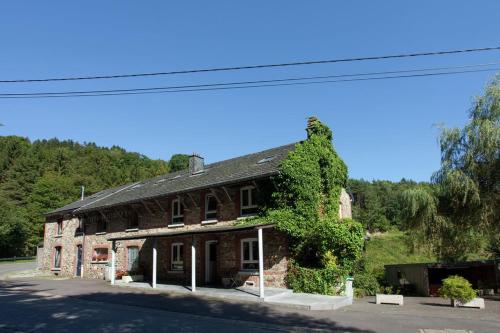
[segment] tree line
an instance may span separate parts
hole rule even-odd
[[[79,143],[69,140],[61,141],[57,139],[31,141],[26,138],[15,136],[0,136],[0,257],[31,255],[43,236],[44,214],[79,199],[81,195],[81,186],[85,186],[85,193],[89,195],[107,188],[141,180],[187,167],[188,155],[180,154],[173,155],[170,161],[153,160],[143,155],[126,151],[120,147],[102,148],[93,143]]]

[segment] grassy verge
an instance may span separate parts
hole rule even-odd
[[[431,254],[424,251],[411,252],[405,240],[405,235],[401,232],[391,232],[377,235],[373,235],[366,245],[365,260],[367,271],[376,273],[377,274],[383,274],[384,269],[384,265],[391,264],[418,263],[425,262],[431,262],[436,261],[436,257]]]
[[[0,261],[0,266],[1,264],[5,264],[22,263],[34,262],[37,260],[35,259],[28,259],[26,260],[20,260],[4,261]]]

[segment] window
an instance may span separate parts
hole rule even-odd
[[[108,260],[108,248],[103,247],[101,248],[94,248],[94,250],[92,256],[92,262],[107,262]]]
[[[240,191],[240,198],[241,208],[240,215],[242,216],[246,216],[256,214],[258,210],[256,196],[256,191],[255,187],[251,186],[247,186],[249,187],[243,187]]]
[[[171,270],[177,270],[175,271],[183,270],[183,244],[181,243],[173,243],[172,245],[171,260]]]
[[[210,194],[207,194],[205,198],[205,220],[216,220],[217,218],[217,201],[214,195]]]
[[[105,233],[107,229],[107,225],[106,220],[105,220],[101,217],[99,217],[97,221],[97,225],[96,230],[97,233]]]
[[[138,213],[137,212],[133,212],[129,217],[127,221],[127,228],[128,230],[133,229],[138,229],[139,227],[139,220],[140,218]]]
[[[179,199],[174,199],[172,202],[172,224],[182,224],[183,222],[183,217],[184,209],[183,205],[180,201]]]
[[[62,235],[63,227],[63,220],[61,219],[60,218],[57,222],[57,234],[55,235],[60,236]]]
[[[76,230],[75,229],[75,234],[79,235],[83,233],[84,233],[84,219],[83,217],[79,217],[78,220],[78,226]]]
[[[138,270],[139,266],[139,247],[135,246],[131,246],[133,247],[128,247],[128,253],[127,260],[128,258],[127,266],[127,270],[130,272],[135,272]]]
[[[258,262],[259,258],[258,247],[258,241],[255,237],[251,239],[243,239],[241,242],[241,268],[244,270],[254,270],[258,269]]]
[[[56,269],[60,269],[61,267],[61,260],[62,248],[61,246],[57,246],[56,248],[55,246],[54,261],[54,268]]]

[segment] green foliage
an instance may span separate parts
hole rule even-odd
[[[353,275],[354,280],[353,285],[356,298],[357,297],[372,296],[379,292],[381,288],[376,275],[371,272],[362,271]]]
[[[334,150],[332,143],[332,133],[329,128],[314,118],[309,118],[308,139],[295,147],[281,164],[279,175],[274,179],[277,189],[272,195],[274,205],[263,211],[260,217],[251,220],[246,223],[275,223],[278,229],[290,236],[294,262],[289,271],[288,283],[294,290],[299,291],[332,294],[339,283],[340,272],[348,272],[360,256],[362,248],[364,231],[362,225],[351,219],[339,220],[338,213],[341,190],[347,184],[347,167]]]
[[[170,172],[173,172],[183,170],[188,168],[189,166],[189,157],[191,156],[184,154],[176,154],[172,155],[168,163],[168,165]]]
[[[345,274],[339,268],[333,267],[328,267],[317,269],[302,267],[294,263],[289,265],[287,279],[287,284],[296,292],[313,293],[329,295],[337,295],[343,290],[336,287],[342,285],[345,280]]]
[[[44,213],[79,199],[80,195],[80,186],[85,185],[87,195],[104,189],[144,179],[168,172],[168,163],[160,160],[152,160],[140,154],[127,152],[120,147],[102,148],[92,143],[81,144],[70,141],[60,141],[55,139],[30,142],[28,139],[14,136],[0,137],[0,256],[15,256],[32,255],[35,247],[41,239],[43,232]]]
[[[30,227],[23,215],[24,211],[5,201],[5,199],[0,198],[0,252],[4,258],[26,253],[29,250],[30,244],[28,235],[30,235]]]
[[[377,235],[373,235],[370,240],[366,242],[366,248],[363,259],[364,259],[364,270],[371,272],[380,280],[384,277],[384,265],[391,264],[398,264],[430,262],[436,261],[436,258],[428,248],[424,247],[418,247],[412,248],[409,243],[408,236],[404,233],[400,231],[393,232]]]
[[[443,297],[448,299],[457,300],[461,302],[462,304],[470,301],[476,297],[476,293],[472,287],[469,281],[462,277],[457,275],[454,275],[442,280],[443,285],[439,290],[439,294]]]
[[[433,175],[434,187],[407,190],[403,197],[403,214],[414,237],[415,242],[428,242],[439,258],[446,261],[467,260],[471,254],[489,249],[492,253],[499,253],[497,236],[500,232],[500,164],[500,76],[497,76],[486,89],[484,95],[477,98],[471,110],[469,123],[462,129],[443,129],[440,140],[441,150],[441,169]]]
[[[424,184],[417,184],[416,182],[403,179],[399,182],[383,181],[370,181],[350,179],[348,182],[348,190],[352,195],[353,199],[352,208],[353,218],[363,224],[366,230],[373,232],[384,232],[397,229],[404,230],[405,228],[404,221],[401,215],[401,197],[403,192],[408,189],[412,189]]]

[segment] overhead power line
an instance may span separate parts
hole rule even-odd
[[[458,66],[438,67],[403,70],[384,71],[378,72],[368,72],[349,74],[343,74],[320,76],[299,77],[276,79],[246,81],[215,83],[190,85],[154,87],[139,88],[121,89],[99,90],[74,91],[54,92],[19,93],[0,93],[0,96],[19,96],[64,95],[85,94],[106,93],[125,92],[146,91],[165,90],[208,87],[221,86],[243,85],[293,81],[299,81],[321,79],[341,78],[348,77],[369,76],[407,73],[424,72],[443,70],[450,70],[487,67],[488,66],[500,65],[500,62],[492,62],[494,63],[475,64]]]
[[[238,82],[218,83],[210,84],[160,87],[108,90],[98,91],[66,92],[33,93],[17,94],[0,94],[0,99],[39,98],[57,98],[80,97],[111,96],[132,95],[189,92],[223,90],[286,86],[348,82],[408,78],[451,75],[492,71],[499,71],[500,67],[496,68],[490,68],[480,69],[433,72],[429,72],[431,69],[424,69],[384,72],[353,74],[336,75],[299,78],[292,78],[269,80]],[[392,75],[397,73],[407,73],[416,71],[427,71],[427,73]],[[454,68],[476,67],[485,65],[469,65],[467,66],[458,66]],[[328,80],[313,81],[321,78],[337,78]],[[371,77],[363,77],[361,76],[372,75]],[[391,75],[380,75],[390,73]],[[354,78],[344,78],[354,76]],[[299,82],[290,82],[299,80]],[[454,67],[446,67],[449,69]]]
[[[42,82],[65,81],[87,80],[112,79],[142,77],[171,75],[196,73],[217,72],[243,70],[282,67],[311,65],[326,64],[347,62],[364,61],[414,57],[445,55],[489,51],[500,50],[500,45],[493,47],[489,47],[440,51],[434,51],[377,56],[360,57],[339,59],[319,60],[270,64],[250,65],[230,67],[225,67],[198,69],[181,70],[175,71],[124,74],[110,75],[82,76],[53,78],[33,79],[24,79],[0,80],[0,83],[27,83]]]

